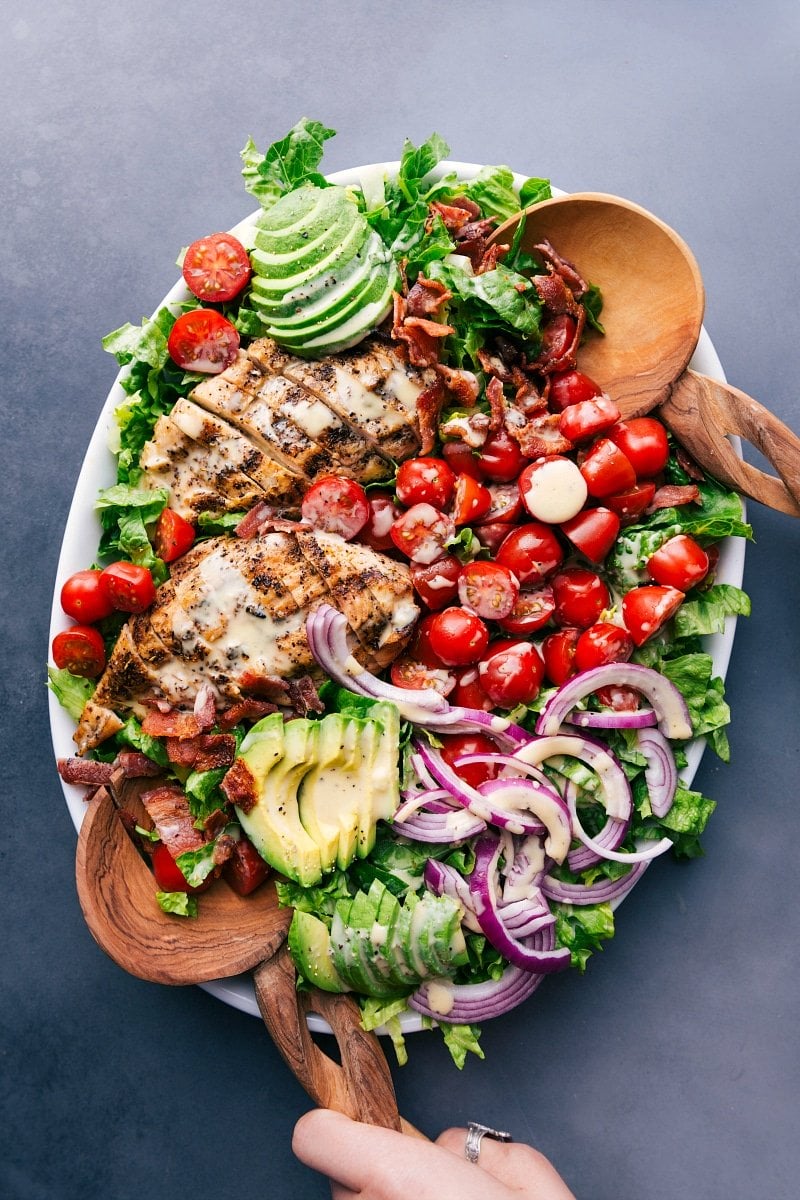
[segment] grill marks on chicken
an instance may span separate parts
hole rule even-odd
[[[83,753],[120,727],[115,711],[133,710],[141,715],[153,702],[191,708],[202,685],[211,685],[220,709],[250,695],[266,695],[277,681],[321,676],[305,637],[306,615],[324,599],[344,613],[353,635],[355,657],[370,670],[381,670],[405,647],[417,616],[408,568],[367,548],[349,544],[335,534],[299,529],[270,531],[252,539],[218,538],[199,543],[176,563],[171,578],[159,588],[155,603],[148,612],[132,617],[123,629],[93,697],[84,710],[75,739]]]

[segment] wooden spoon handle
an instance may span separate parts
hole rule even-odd
[[[770,411],[738,389],[687,370],[676,382],[668,399],[660,405],[659,414],[698,463],[713,476],[747,496],[788,515],[800,516],[800,439]],[[739,459],[725,434],[739,435],[758,449],[779,473],[778,479]]]
[[[341,1112],[355,1120],[423,1136],[399,1116],[390,1070],[377,1037],[362,1028],[358,1005],[348,996],[319,991],[301,992],[296,991],[296,973],[287,949],[283,947],[270,959],[260,965],[254,972],[255,993],[263,1019],[279,1051],[308,1094],[318,1105]],[[337,1041],[341,1058],[341,1067],[319,1048],[309,1032],[306,1017],[309,1012],[316,1013],[328,1022]]]

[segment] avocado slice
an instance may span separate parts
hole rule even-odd
[[[341,993],[351,990],[335,969],[331,953],[330,934],[326,924],[311,913],[295,910],[288,934],[288,949],[298,971],[307,981],[327,992]]]
[[[330,871],[336,865],[343,869],[353,860],[355,854],[357,819],[357,806],[354,798],[353,769],[360,756],[359,738],[362,722],[332,712],[318,722],[316,763],[303,778],[298,793],[298,804],[300,819],[305,829],[319,847],[322,872]]]

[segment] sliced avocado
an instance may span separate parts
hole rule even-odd
[[[261,280],[255,279],[252,289],[252,303],[258,306],[263,318],[282,331],[312,331],[322,320],[326,320],[338,313],[350,315],[349,311],[355,303],[371,302],[377,294],[375,289],[383,286],[382,276],[373,270],[373,263],[356,256],[352,261],[352,270],[338,278],[330,275],[323,277],[329,281],[328,287],[315,288],[314,292],[288,293],[279,301],[261,289]]]
[[[378,820],[390,820],[399,803],[399,772],[398,768],[400,721],[399,710],[392,702],[378,702],[370,708],[369,722],[371,727],[365,731],[362,741],[366,769],[362,775],[362,784],[359,793],[359,815],[358,856],[365,859],[374,847]]]
[[[296,189],[286,194],[258,217],[255,244],[271,251],[276,238],[289,250],[302,246],[312,239],[318,237],[343,210],[358,215],[358,209],[345,190],[335,187],[312,187]]]
[[[347,984],[338,974],[334,966],[331,952],[330,933],[325,923],[310,913],[295,910],[288,934],[288,949],[299,973],[309,982],[325,991],[339,993],[351,990]]]
[[[387,278],[386,284],[381,298],[363,307],[353,316],[339,327],[315,338],[301,342],[291,340],[274,338],[283,346],[301,357],[316,358],[337,353],[352,347],[361,341],[385,319],[391,310],[394,292],[400,288],[399,274],[394,270]]]
[[[335,325],[348,321],[362,306],[369,305],[382,296],[385,288],[385,281],[380,274],[366,273],[355,291],[342,291],[339,297],[330,296],[330,308],[324,308],[324,317],[309,317],[307,311],[302,309],[290,318],[269,318],[269,327],[271,335],[276,338],[302,337],[310,333],[317,335],[325,332]]]
[[[304,241],[297,249],[286,251],[275,238],[275,249],[270,252],[258,244],[251,252],[251,262],[255,273],[272,282],[283,281],[300,276],[317,275],[322,265],[348,261],[365,243],[369,234],[358,219],[358,212],[350,208],[337,215],[327,228],[318,236]]]
[[[357,810],[353,792],[353,768],[360,755],[358,742],[362,723],[333,712],[318,722],[316,763],[304,776],[298,792],[298,803],[300,819],[305,829],[319,847],[322,871],[329,872],[337,863],[343,870],[351,862],[355,854]]]

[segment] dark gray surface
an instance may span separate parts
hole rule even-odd
[[[741,3],[463,3],[456,5],[358,3],[62,5],[38,2],[3,6],[2,271],[3,703],[3,922],[0,1194],[12,1199],[167,1196],[324,1197],[328,1186],[292,1159],[289,1134],[307,1103],[259,1024],[196,989],[170,990],[129,979],[97,950],[83,925],[73,888],[74,836],[51,759],[43,681],[50,596],[63,524],[86,444],[116,367],[98,346],[104,332],[150,311],[176,278],[175,256],[195,236],[233,224],[253,208],[238,179],[238,151],[249,133],[263,144],[308,113],[340,130],[326,157],[327,170],[397,156],[403,138],[443,132],[456,158],[507,163],[570,189],[609,190],[643,203],[679,229],[698,254],[708,290],[707,326],[730,378],[799,427],[797,334],[798,56],[800,11],[794,0]],[[552,1155],[581,1200],[796,1196],[798,1067],[797,843],[799,523],[752,507],[756,538],[745,569],[755,615],[740,624],[729,677],[732,765],[705,759],[697,783],[720,803],[706,839],[707,858],[686,866],[660,862],[620,913],[617,936],[585,974],[552,980],[526,1007],[484,1029],[485,1059],[457,1072],[434,1037],[412,1038],[410,1065],[395,1072],[401,1112],[429,1134],[472,1117],[508,1128]]]

